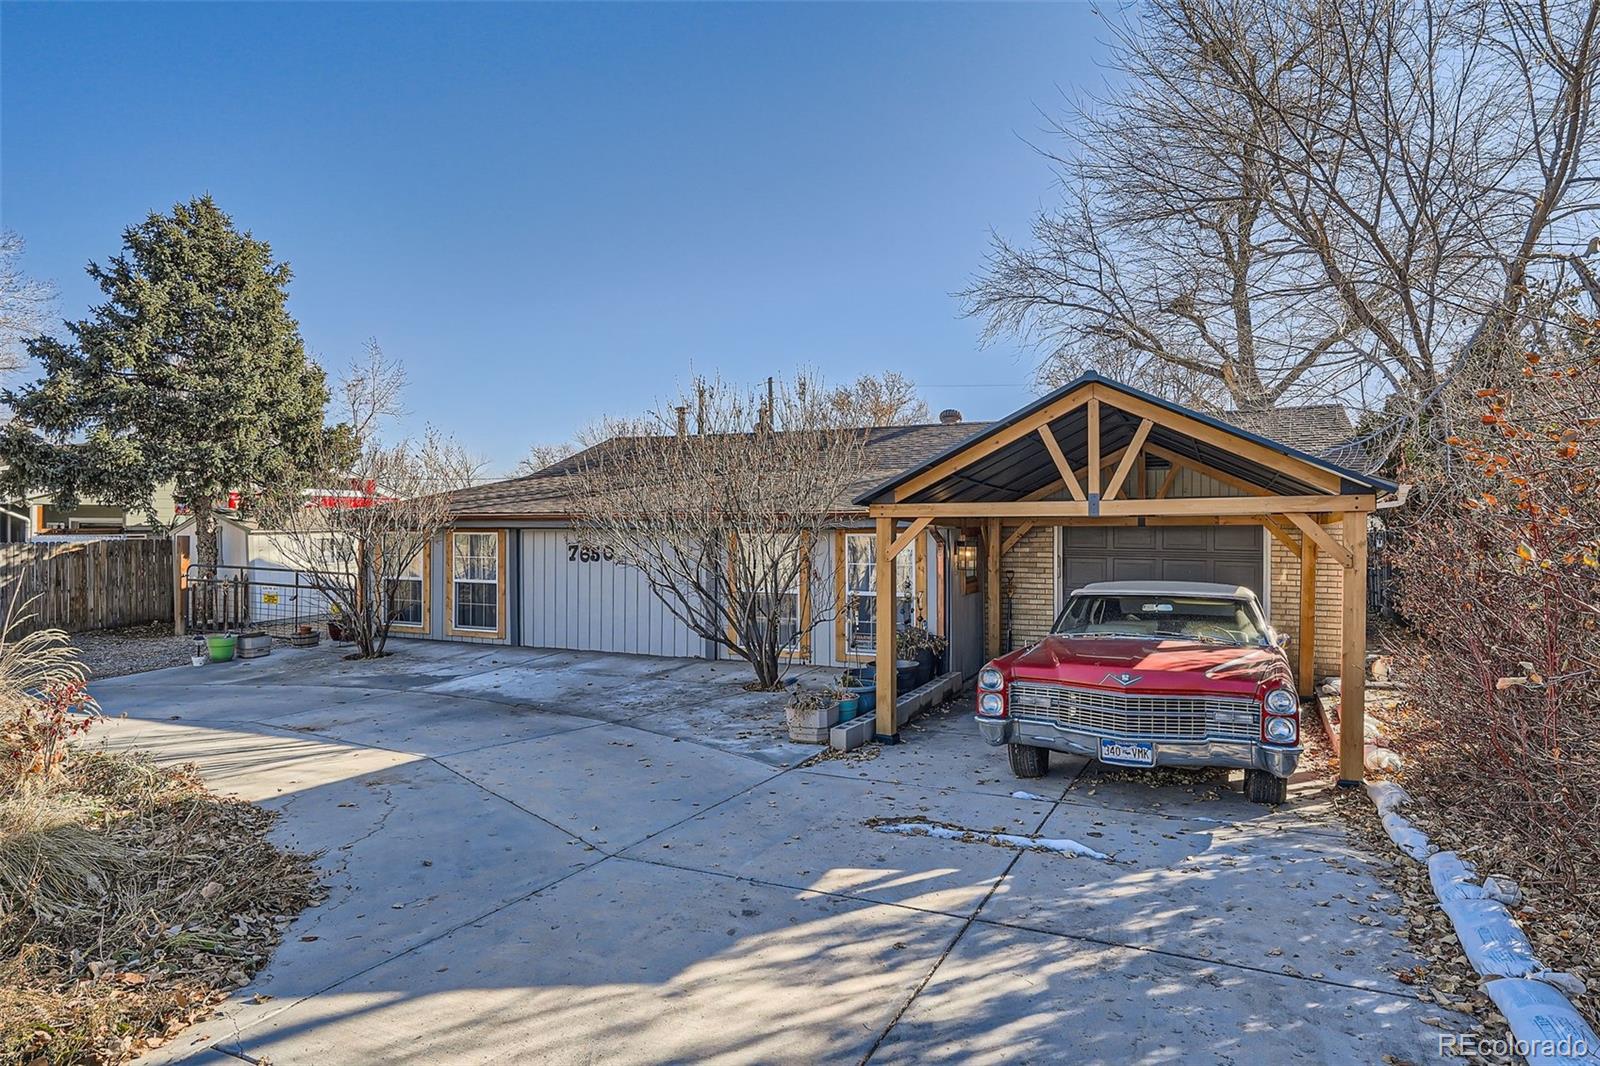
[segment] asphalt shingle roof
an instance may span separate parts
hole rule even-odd
[[[586,453],[582,451],[530,475],[475,486],[452,494],[452,510],[458,517],[489,516],[561,517],[571,512],[572,495],[577,489],[576,473]],[[866,467],[858,483],[848,489],[839,503],[842,511],[855,509],[851,499],[946,451],[991,426],[989,421],[874,427],[867,430]],[[1343,407],[1329,404],[1279,408],[1254,412],[1226,412],[1218,417],[1240,428],[1318,456],[1335,452],[1352,437],[1352,425]]]

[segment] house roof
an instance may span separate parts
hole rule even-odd
[[[1149,439],[1180,450],[1193,449],[1196,458],[1232,475],[1297,494],[1314,492],[1303,480],[1308,466],[1334,476],[1351,492],[1396,491],[1396,484],[1341,465],[1322,455],[1290,443],[1285,437],[1296,435],[1325,453],[1329,437],[1349,437],[1349,424],[1341,409],[1319,404],[1307,409],[1282,408],[1260,412],[1230,412],[1233,422],[1191,409],[1090,371],[946,450],[900,472],[855,498],[857,506],[893,501],[896,490],[937,469],[948,470],[976,445],[997,436],[1003,447],[977,451],[971,464],[940,477],[914,494],[919,502],[978,502],[1041,489],[1056,477],[1053,463],[1033,433],[1019,438],[1019,427],[1050,420],[1052,432],[1075,467],[1087,461],[1085,407],[1072,401],[1091,385],[1109,394],[1109,415],[1101,421],[1102,438],[1108,451],[1127,444],[1140,420],[1117,409],[1116,394],[1172,414],[1176,425],[1190,419],[1231,435],[1259,452],[1262,448],[1298,462],[1300,474],[1281,472],[1233,454],[1229,449],[1201,442],[1180,428],[1167,428],[1160,423]],[[1252,422],[1277,434],[1270,437],[1239,422]],[[1071,454],[1074,439],[1080,454]]]
[[[866,466],[861,476],[840,501],[840,511],[858,510],[857,500],[886,483],[893,484],[955,452],[1035,407],[1031,406],[1000,422],[961,422],[872,427],[867,430]],[[528,475],[475,486],[452,493],[452,512],[458,517],[563,517],[571,513],[578,480],[574,475],[592,449],[584,450]],[[1233,424],[1185,410],[1190,415],[1245,434],[1268,445],[1336,469],[1319,458],[1344,446],[1354,430],[1342,406],[1328,404],[1279,408],[1258,412],[1231,412],[1224,416]],[[607,441],[596,448],[615,447],[618,441]],[[1052,399],[1067,390],[1059,390],[1039,403]],[[1364,475],[1346,474],[1368,480]]]

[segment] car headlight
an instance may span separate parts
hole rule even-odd
[[[978,683],[980,688],[988,690],[1000,690],[1003,686],[1003,675],[999,669],[992,667],[986,667],[979,672]]]
[[[1295,721],[1288,717],[1270,717],[1266,720],[1265,733],[1268,740],[1275,743],[1284,744],[1294,743],[1297,738],[1297,727]]]
[[[1265,696],[1265,704],[1267,712],[1274,715],[1293,715],[1298,709],[1298,701],[1293,692],[1284,688],[1275,688]]]
[[[978,702],[978,710],[980,714],[988,716],[1001,716],[1004,712],[1004,702],[1000,694],[993,692],[989,692],[981,695]]]

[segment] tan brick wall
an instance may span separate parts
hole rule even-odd
[[[1003,632],[1009,631],[1010,642],[1002,641],[1003,650],[1031,645],[1047,634],[1054,619],[1055,592],[1054,529],[1050,527],[1035,527],[1022,537],[1002,558],[1002,608],[1006,621],[1003,625]]]
[[[1315,671],[1318,679],[1339,673],[1341,661],[1343,568],[1324,553],[1319,553],[1316,580],[1316,605],[1317,609]],[[1299,557],[1269,534],[1271,549],[1270,623],[1280,631],[1299,641],[1299,611],[1301,580]],[[1342,534],[1337,524],[1326,527],[1334,540],[1342,542]],[[1298,665],[1299,657],[1295,645],[1291,645],[1290,660]]]

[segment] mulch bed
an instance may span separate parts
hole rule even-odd
[[[123,628],[85,632],[71,635],[71,642],[75,646],[91,680],[120,676],[188,664],[193,645],[193,637],[174,635],[172,623],[154,622]]]

